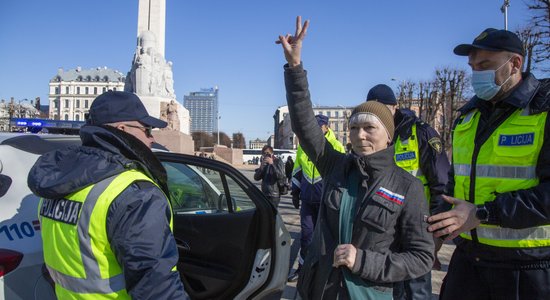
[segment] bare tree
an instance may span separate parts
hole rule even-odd
[[[535,31],[539,33],[540,43],[540,47],[536,47],[534,50],[534,61],[537,63],[547,63],[550,59],[550,0],[529,0],[527,3],[528,8],[534,13],[531,19],[531,23]],[[546,65],[541,68],[545,71],[549,71],[550,67]]]
[[[516,30],[516,33],[523,43],[523,46],[526,52],[525,65],[525,71],[530,73],[533,68],[532,65],[534,52],[538,50],[538,48],[542,45],[540,37],[542,35],[534,27],[530,26]]]
[[[199,151],[201,147],[213,147],[214,145],[214,140],[213,136],[205,132],[194,132],[193,131],[192,136],[194,143],[195,151]]]
[[[227,134],[223,132],[219,132],[219,139],[220,145],[224,145],[228,147],[231,147],[231,140]],[[217,139],[218,132],[214,132],[212,133],[212,137],[214,140],[218,140]]]
[[[410,109],[414,106],[415,102],[416,83],[408,80],[400,83],[398,87],[398,103],[400,108],[403,108]]]
[[[246,149],[246,142],[244,136],[241,132],[238,132],[233,134],[233,148],[244,149]]]
[[[451,141],[451,131],[453,122],[458,116],[458,109],[466,103],[467,99],[465,94],[468,81],[465,70],[445,67],[447,68],[436,69],[436,74],[435,83],[436,89],[432,95],[435,99],[435,111],[431,111],[430,119],[427,119],[428,123],[437,130],[439,131],[443,141],[446,145],[449,145]]]

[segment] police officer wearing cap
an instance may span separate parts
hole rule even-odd
[[[422,181],[426,197],[431,214],[438,214],[440,205],[447,181],[450,165],[440,137],[437,131],[417,117],[413,111],[405,109],[397,109],[397,102],[394,92],[388,85],[378,84],[369,90],[366,101],[375,101],[385,104],[393,114],[396,127],[393,140],[395,151],[394,157],[396,164]],[[431,273],[429,272],[421,277],[394,284],[394,299],[416,299],[421,300],[430,298],[432,293],[431,280]],[[435,258],[442,243],[440,239],[436,239],[436,249]]]
[[[437,236],[450,235],[447,239],[454,239],[457,245],[441,288],[441,299],[550,299],[550,122],[547,117],[550,106],[550,79],[538,80],[531,74],[521,72],[525,53],[520,39],[511,31],[491,29],[484,30],[471,44],[458,45],[454,50],[455,55],[468,56],[468,63],[472,69],[471,82],[476,95],[460,110],[460,115],[454,126],[452,144],[452,169],[447,192],[454,197],[445,197],[446,202],[453,205],[453,209],[428,218],[432,225],[428,228]]]
[[[291,191],[293,204],[295,208],[300,209],[300,223],[301,227],[300,238],[300,250],[298,258],[299,263],[297,269],[288,276],[288,281],[291,282],[297,281],[307,253],[307,250],[312,241],[314,230],[318,215],[323,188],[323,183],[322,178],[314,163],[307,155],[300,145],[298,147],[292,175],[292,184]],[[327,142],[331,145],[333,149],[341,153],[345,152],[344,146],[339,142],[334,133],[329,127],[329,117],[319,114],[315,118],[324,135]]]
[[[188,299],[176,268],[178,252],[172,230],[172,212],[168,198],[169,192],[166,182],[166,171],[150,149],[154,140],[151,129],[166,127],[166,122],[150,116],[140,100],[135,94],[125,92],[109,91],[97,97],[91,105],[87,124],[80,129],[82,146],[52,151],[41,156],[30,171],[28,178],[29,188],[41,198],[39,210],[45,264],[55,284],[56,296],[60,299]]]

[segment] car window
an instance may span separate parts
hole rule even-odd
[[[163,162],[168,178],[168,185],[172,206],[174,213],[194,213],[198,214],[205,213],[237,213],[240,211],[256,208],[253,202],[242,188],[228,175],[215,170],[203,167],[192,166],[180,163],[172,162]],[[230,208],[227,207],[230,202]]]

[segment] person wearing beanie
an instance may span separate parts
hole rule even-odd
[[[441,212],[440,203],[444,202],[442,197],[448,178],[450,164],[440,137],[437,131],[417,117],[413,111],[406,109],[397,109],[397,101],[393,90],[385,84],[378,84],[370,89],[366,98],[367,103],[374,101],[384,104],[393,112],[393,116],[396,126],[393,140],[395,151],[394,159],[397,165],[415,176],[422,181],[431,215]],[[394,285],[394,300],[418,300],[429,299],[432,293],[431,278],[431,271],[422,276]],[[434,241],[436,245],[434,269],[440,269],[440,264],[436,254],[443,244],[441,239],[435,237]]]
[[[293,204],[296,209],[300,209],[300,223],[301,227],[300,236],[300,250],[298,258],[298,268],[288,276],[288,281],[293,282],[297,280],[307,253],[307,250],[312,240],[314,228],[317,221],[320,201],[323,189],[323,181],[319,172],[315,167],[311,159],[305,153],[299,144],[296,155],[296,161],[293,168],[292,185],[291,191]],[[328,143],[337,151],[342,153],[346,152],[344,146],[339,142],[334,133],[328,126],[329,117],[319,114],[315,118]]]
[[[440,294],[442,299],[550,299],[550,121],[547,116],[550,109],[550,79],[538,79],[529,73],[522,73],[525,51],[521,40],[514,32],[489,28],[483,31],[469,44],[460,44],[453,49],[455,54],[468,57],[468,63],[472,70],[471,83],[475,95],[469,102],[459,109],[460,115],[454,123],[452,146],[452,166],[446,191],[449,210],[430,217],[430,229],[436,237],[448,235],[447,240],[453,239],[456,245]]]
[[[352,153],[344,154],[337,151],[327,142],[314,117],[306,73],[302,66],[301,55],[302,43],[310,22],[302,23],[299,16],[296,23],[296,36],[279,36],[287,63],[284,67],[286,94],[293,130],[298,137],[303,150],[313,162],[324,180],[324,189],[320,203],[319,214],[312,242],[309,246],[297,285],[299,296],[304,299],[392,299],[394,283],[416,278],[429,272],[433,263],[434,242],[432,236],[427,230],[428,209],[421,181],[395,164],[394,157],[395,149],[391,146],[394,133],[394,123],[391,111],[383,103],[373,102],[360,103],[352,112],[349,123]]]

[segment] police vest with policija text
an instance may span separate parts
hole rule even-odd
[[[55,284],[55,291],[58,299],[131,299],[126,289],[123,272],[111,248],[107,235],[106,221],[108,210],[113,200],[135,181],[148,181],[158,186],[155,182],[144,174],[136,170],[129,170],[110,177],[61,199],[41,199],[39,207],[39,216],[42,228],[43,247],[45,264]],[[173,227],[171,217],[170,222],[171,231]],[[176,266],[171,270],[176,272]]]
[[[539,184],[539,179],[536,175],[537,162],[544,138],[544,128],[548,112],[530,115],[528,108],[516,110],[502,123],[482,145],[476,145],[474,141],[476,136],[480,115],[479,110],[474,110],[462,116],[454,130],[453,137],[454,194],[456,198],[467,200],[477,205],[492,201],[500,194],[530,188]],[[482,244],[499,247],[514,248],[528,248],[550,246],[550,226],[540,226],[520,229],[504,228],[496,225],[480,224],[476,229],[477,241]],[[461,233],[462,238],[472,240],[473,233],[469,232]]]
[[[301,146],[298,146],[296,157],[292,174],[293,176],[297,173],[301,171],[303,176],[309,184],[313,185],[321,181],[322,179],[319,172],[314,165],[314,164],[303,150]],[[326,141],[332,145],[333,149],[341,153],[345,152],[344,146],[339,142],[331,129],[329,129],[325,135]],[[293,182],[296,186],[300,187],[300,182],[293,177]]]
[[[394,158],[396,165],[408,172],[422,181],[424,188],[424,192],[429,205],[430,201],[431,195],[427,178],[422,172],[420,165],[420,159],[419,146],[417,132],[417,125],[413,123],[411,136],[407,139],[403,140],[399,137],[397,139],[395,143],[395,153]]]

